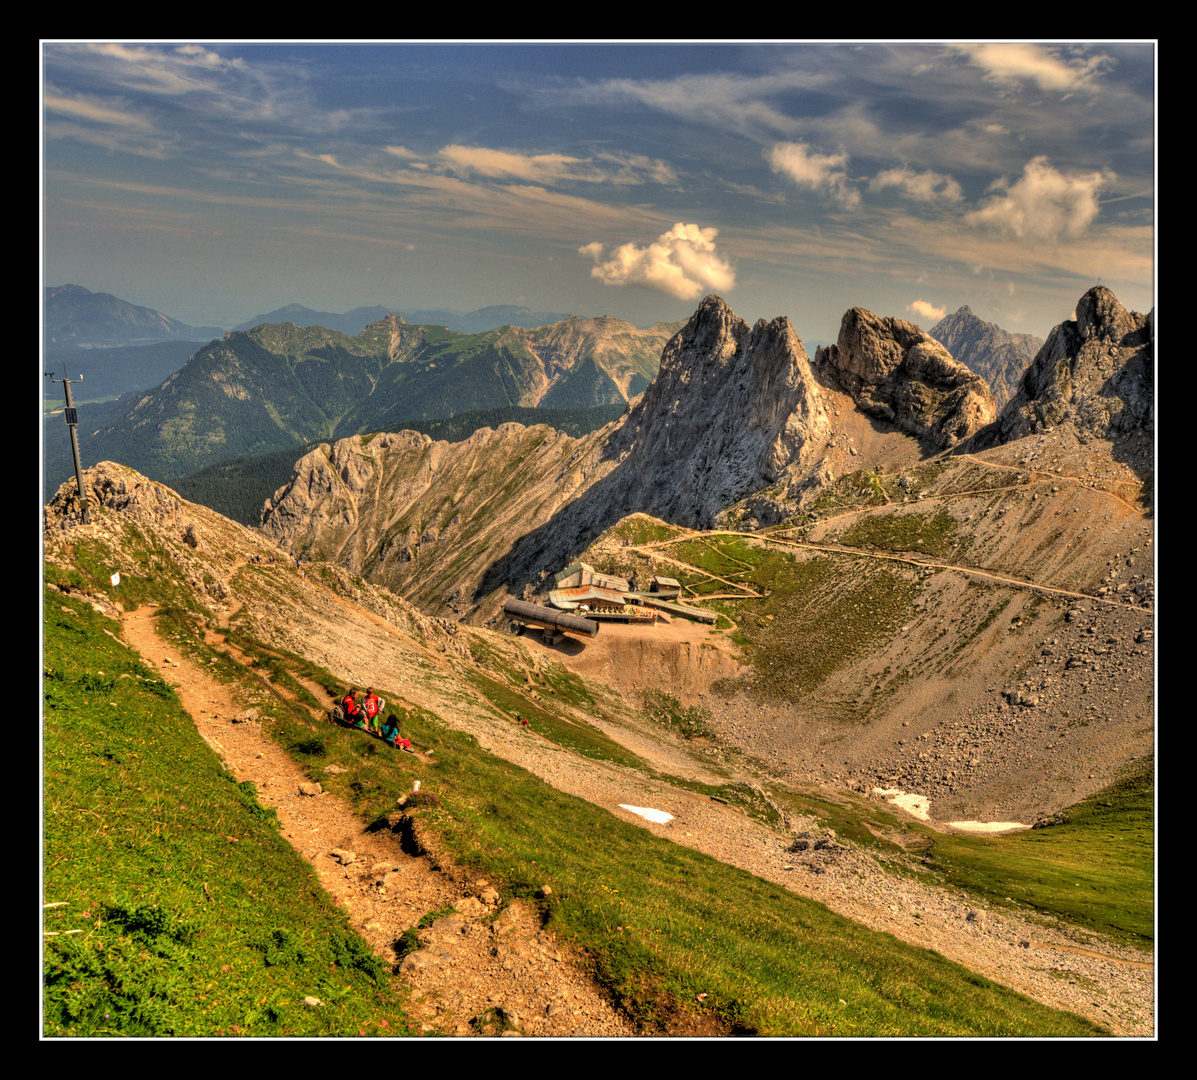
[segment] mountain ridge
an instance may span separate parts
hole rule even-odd
[[[464,313],[443,309],[403,309],[378,305],[358,307],[343,313],[313,310],[299,303],[290,303],[272,311],[254,316],[234,326],[233,330],[248,330],[264,323],[293,322],[301,326],[319,325],[355,336],[371,324],[393,314],[412,324],[441,326],[465,334],[481,333],[505,325],[537,328],[575,317],[568,313],[536,311],[528,307],[515,305],[492,305]]]
[[[222,335],[225,329],[218,327],[196,327],[171,318],[153,309],[132,304],[107,293],[94,293],[80,286],[68,284],[43,287],[43,331],[46,343],[55,346],[98,345],[127,345],[167,339],[207,340]]]
[[[415,444],[388,440],[329,446],[298,464],[290,485],[277,491],[263,514],[263,528],[287,549],[321,551],[321,557],[340,562],[342,550],[354,572],[379,573],[388,586],[428,607],[464,614],[484,602],[490,618],[503,588],[516,591],[568,562],[597,535],[630,512],[672,515],[684,526],[772,525],[805,512],[829,482],[873,459],[889,470],[910,466],[938,450],[991,446],[999,422],[984,384],[917,328],[897,320],[864,319],[858,308],[846,314],[843,339],[848,376],[835,369],[840,352],[821,352],[812,366],[787,318],[750,329],[718,297],[709,297],[664,351],[658,378],[618,423],[573,443],[557,442],[552,432],[535,436],[556,449],[534,467],[521,449],[510,467],[525,483],[497,484],[493,468],[529,436],[515,435],[513,426],[476,432],[466,448],[438,448],[433,466],[393,465],[385,460],[388,447],[403,445],[410,457]],[[497,559],[487,555],[487,573],[417,584],[411,578],[416,549],[432,541],[448,565],[470,564],[471,514],[454,511],[459,491],[496,494],[501,488],[510,500],[530,499],[520,514],[524,530]],[[368,528],[369,539],[351,540],[350,521],[370,520],[374,511],[362,512],[352,477],[374,476],[384,485],[391,474],[404,479],[403,495],[391,501],[408,509]],[[438,468],[474,457],[487,463],[487,470],[442,488]],[[302,513],[284,510],[291,493],[320,490],[331,500],[325,513],[305,496]],[[853,367],[873,379],[863,406],[860,400],[864,377],[851,374]],[[440,560],[424,550],[419,562],[425,573]],[[882,400],[897,389],[901,415]],[[372,506],[388,504],[378,487],[370,497]],[[320,535],[329,521],[339,522],[331,534]]]
[[[675,327],[665,323],[643,331],[615,319],[570,320],[551,328],[504,327],[469,336],[435,326],[418,326],[389,315],[354,336],[316,326],[266,324],[228,334],[196,351],[184,366],[152,391],[128,395],[102,411],[103,423],[81,441],[87,464],[105,457],[123,460],[146,474],[166,480],[179,478],[215,461],[261,453],[327,438],[402,426],[404,421],[441,419],[458,413],[504,405],[580,407],[623,402],[655,373],[661,347]],[[70,473],[65,442],[47,454],[47,471],[62,476]]]
[[[996,324],[986,322],[977,317],[967,304],[931,327],[929,334],[943,344],[955,359],[965,364],[988,383],[999,411],[1015,393],[1023,374],[1043,344],[1043,339],[1034,335],[1009,333]]]

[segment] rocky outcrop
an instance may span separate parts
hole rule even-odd
[[[612,440],[612,448],[621,455],[620,476],[623,484],[624,512],[643,511],[679,524],[709,528],[723,509],[746,496],[772,486],[777,507],[773,517],[780,521],[794,489],[810,484],[819,474],[819,462],[832,431],[804,348],[788,318],[783,317],[749,328],[720,297],[706,297],[688,323],[664,348],[659,373]]]
[[[1012,334],[994,324],[983,321],[974,314],[967,304],[942,320],[929,330],[930,335],[943,344],[950,354],[987,382],[999,411],[1016,393],[1024,373],[1043,344],[1043,339],[1029,334]]]
[[[832,432],[804,348],[787,318],[749,328],[720,298],[710,295],[664,349],[659,375],[617,426],[576,440],[544,427],[525,428],[515,424],[479,431],[463,444],[436,443],[410,432],[351,439],[320,447],[298,463],[292,481],[269,501],[262,514],[263,533],[296,555],[339,563],[390,587],[427,609],[463,615],[497,586],[522,584],[558,569],[602,531],[630,512],[643,511],[686,525],[710,526],[730,504],[753,495],[752,516],[761,525],[790,516],[803,492],[818,485],[826,470],[822,457]]]
[[[83,473],[84,492],[90,509],[105,508],[118,511],[133,522],[162,529],[174,527],[182,538],[188,534],[195,540],[194,524],[184,520],[190,508],[171,488],[147,479],[128,467],[104,460]],[[83,509],[76,480],[62,484],[43,512],[43,528],[48,531],[73,528],[81,522]],[[189,541],[193,548],[197,543]]]
[[[1068,423],[1082,438],[1099,437],[1114,439],[1140,432],[1151,432],[1154,422],[1153,316],[1127,311],[1109,289],[1099,285],[1089,290],[1077,304],[1075,319],[1063,322],[1053,329],[1024,376],[1018,392],[1002,412],[994,426],[980,437],[981,444],[1005,442]]]
[[[815,373],[851,395],[858,408],[873,417],[884,420],[926,442],[932,450],[946,450],[991,423],[996,413],[993,397],[985,381],[956,359],[936,340],[911,323],[889,317],[882,318],[862,308],[852,308],[843,317],[837,344],[816,350]]]

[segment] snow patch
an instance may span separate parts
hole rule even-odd
[[[953,821],[945,823],[951,828],[973,832],[1005,832],[1029,829],[1031,826],[1016,822]]]
[[[930,801],[928,797],[912,793],[907,793],[897,788],[873,788],[874,794],[906,811],[922,821],[930,821]]]
[[[666,812],[650,808],[645,808],[633,806],[625,804],[619,804],[619,807],[658,823],[665,823],[672,820],[674,816]]]

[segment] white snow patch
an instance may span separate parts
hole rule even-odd
[[[1016,822],[991,822],[969,821],[956,821],[945,823],[950,827],[964,831],[977,832],[1005,832],[1029,829],[1028,825]]]
[[[930,820],[930,801],[928,797],[912,793],[907,793],[899,789],[893,788],[886,789],[874,788],[873,793],[924,821]]]
[[[666,812],[650,808],[645,808],[633,806],[625,804],[619,804],[619,807],[658,823],[665,823],[673,819],[673,815]]]

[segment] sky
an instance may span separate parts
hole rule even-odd
[[[499,303],[588,316],[610,314],[640,325],[689,317],[706,294],[717,293],[747,322],[789,316],[803,342],[834,341],[844,312],[855,306],[929,327],[963,305],[1007,330],[1046,336],[1090,286],[1104,283],[1131,310],[1154,308],[1156,42],[1050,43],[1029,42],[489,43],[42,41],[42,284],[77,284],[197,325],[231,326],[291,302],[338,313],[360,306],[469,310]]]

